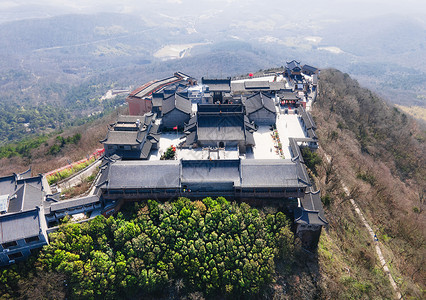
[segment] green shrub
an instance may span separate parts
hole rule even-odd
[[[48,151],[48,154],[51,155],[55,155],[59,153],[66,144],[76,144],[80,141],[81,137],[81,135],[80,133],[76,133],[76,134],[72,136],[67,136],[69,137],[65,138],[61,136],[57,136],[55,139],[55,144],[50,147]]]
[[[357,178],[362,180],[368,183],[373,186],[375,185],[377,181],[374,175],[369,172],[358,172],[357,174]]]
[[[327,194],[322,196],[321,195],[321,200],[324,205],[325,206],[329,206],[331,204],[333,200],[331,196],[329,195],[331,194]]]
[[[15,144],[11,144],[0,147],[0,158],[9,158],[15,156],[17,156],[30,157],[30,153],[32,149],[36,149],[37,148],[42,144],[46,143],[47,139],[47,136],[40,136],[38,137],[25,139]]]
[[[47,178],[49,185],[55,184],[56,183],[71,176],[76,173],[82,170],[94,162],[97,158],[93,157],[91,159],[82,163],[74,165],[71,167],[60,171],[49,176],[47,176]]]
[[[173,145],[169,147],[166,151],[160,158],[160,160],[172,160],[175,158],[176,150],[176,149]]]
[[[310,150],[309,148],[305,147],[306,148],[302,148],[302,155],[305,162],[305,164],[316,176],[317,174],[317,166],[319,166],[322,162],[322,160],[317,153]]]

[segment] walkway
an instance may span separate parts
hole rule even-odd
[[[67,189],[71,188],[80,184],[94,172],[98,166],[100,166],[102,161],[101,160],[97,160],[91,165],[85,169],[66,179],[62,182],[58,184],[58,188],[63,189]]]
[[[274,141],[272,138],[272,131],[270,130],[270,126],[259,126],[256,132],[252,133],[255,141],[255,145],[253,148],[253,154],[252,156],[248,154],[245,158],[262,159],[281,159],[280,155],[276,153],[276,150]]]
[[[299,116],[295,114],[278,114],[276,125],[282,145],[282,148],[284,153],[284,157],[287,159],[291,158],[289,139],[290,137],[295,138],[306,138],[306,137],[302,128],[299,120]]]

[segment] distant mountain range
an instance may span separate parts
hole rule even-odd
[[[194,76],[206,75],[219,77],[225,74],[238,74],[285,64],[286,60],[296,59],[321,68],[332,66],[354,75],[360,82],[398,104],[425,106],[426,89],[424,83],[426,79],[426,29],[424,21],[397,16],[344,21],[339,19],[327,20],[311,18],[304,21],[288,15],[284,21],[279,11],[266,19],[257,18],[247,7],[242,7],[248,19],[233,17],[227,12],[208,10],[194,19],[187,15],[173,15],[159,11],[152,15],[135,15],[112,13],[62,15],[53,17],[22,20],[0,23],[0,102],[20,103],[25,99],[26,103],[66,103],[67,95],[78,86],[94,86],[96,92],[103,94],[110,86],[121,87],[137,86],[153,78],[167,76],[179,69]],[[169,60],[177,57],[181,59]]]

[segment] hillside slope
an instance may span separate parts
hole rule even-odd
[[[325,70],[321,74],[318,100],[312,113],[317,123],[321,147],[319,153],[324,158],[316,182],[321,189],[330,225],[328,233],[323,235],[319,250],[319,264],[324,268],[322,274],[327,278],[334,276],[340,280],[324,280],[328,293],[336,293],[331,298],[343,298],[349,287],[373,298],[387,280],[382,277],[383,283],[377,285],[372,281],[374,276],[381,273],[379,261],[375,254],[373,241],[352,208],[348,198],[353,198],[363,212],[378,237],[378,242],[390,266],[391,272],[403,296],[407,297],[422,298],[425,288],[425,231],[426,225],[424,196],[426,191],[426,170],[425,131],[420,129],[416,123],[405,114],[387,104],[368,90],[361,88],[355,80],[337,70]],[[350,197],[344,196],[341,182],[350,188]],[[347,288],[332,289],[340,284]],[[333,158],[328,163],[325,154]]]

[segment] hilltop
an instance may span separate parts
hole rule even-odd
[[[349,198],[354,199],[376,233],[386,260],[391,263],[391,272],[404,297],[422,298],[425,288],[424,250],[425,232],[424,198],[426,187],[424,166],[426,162],[425,152],[425,132],[408,116],[389,105],[370,91],[363,88],[347,74],[331,69],[322,71],[317,101],[313,107],[312,114],[318,126],[320,148],[318,153],[320,158],[311,169],[310,175],[322,192],[326,215],[329,222],[328,230],[322,234],[317,254],[310,254],[295,248],[294,258],[277,260],[273,283],[263,292],[265,297],[280,297],[286,299],[315,298],[338,299],[393,298],[392,289],[386,275],[382,270],[374,249],[375,245],[350,203]],[[78,128],[82,135],[80,144],[68,146],[67,150],[54,157],[45,155],[40,149],[31,151],[34,170],[44,170],[46,158],[58,161],[58,165],[70,156],[77,157],[84,151],[97,147],[97,139],[106,133],[106,124],[114,119],[114,115],[99,121],[97,126]],[[25,295],[34,282],[30,279],[36,274],[43,279],[38,283],[42,286],[55,285],[59,294],[65,292],[58,280],[63,280],[62,274],[49,283],[47,271],[35,270],[33,262],[28,261],[18,288],[11,277],[4,282],[15,287],[16,296]],[[166,291],[179,291],[178,282]],[[261,213],[275,213],[274,209],[266,207]],[[202,295],[192,293],[181,297],[202,297]],[[348,186],[350,197],[345,196],[344,186]],[[61,135],[68,136],[75,133],[66,131]],[[11,161],[2,159],[3,165]],[[25,160],[20,165],[25,169]],[[120,216],[118,222],[125,222]]]

